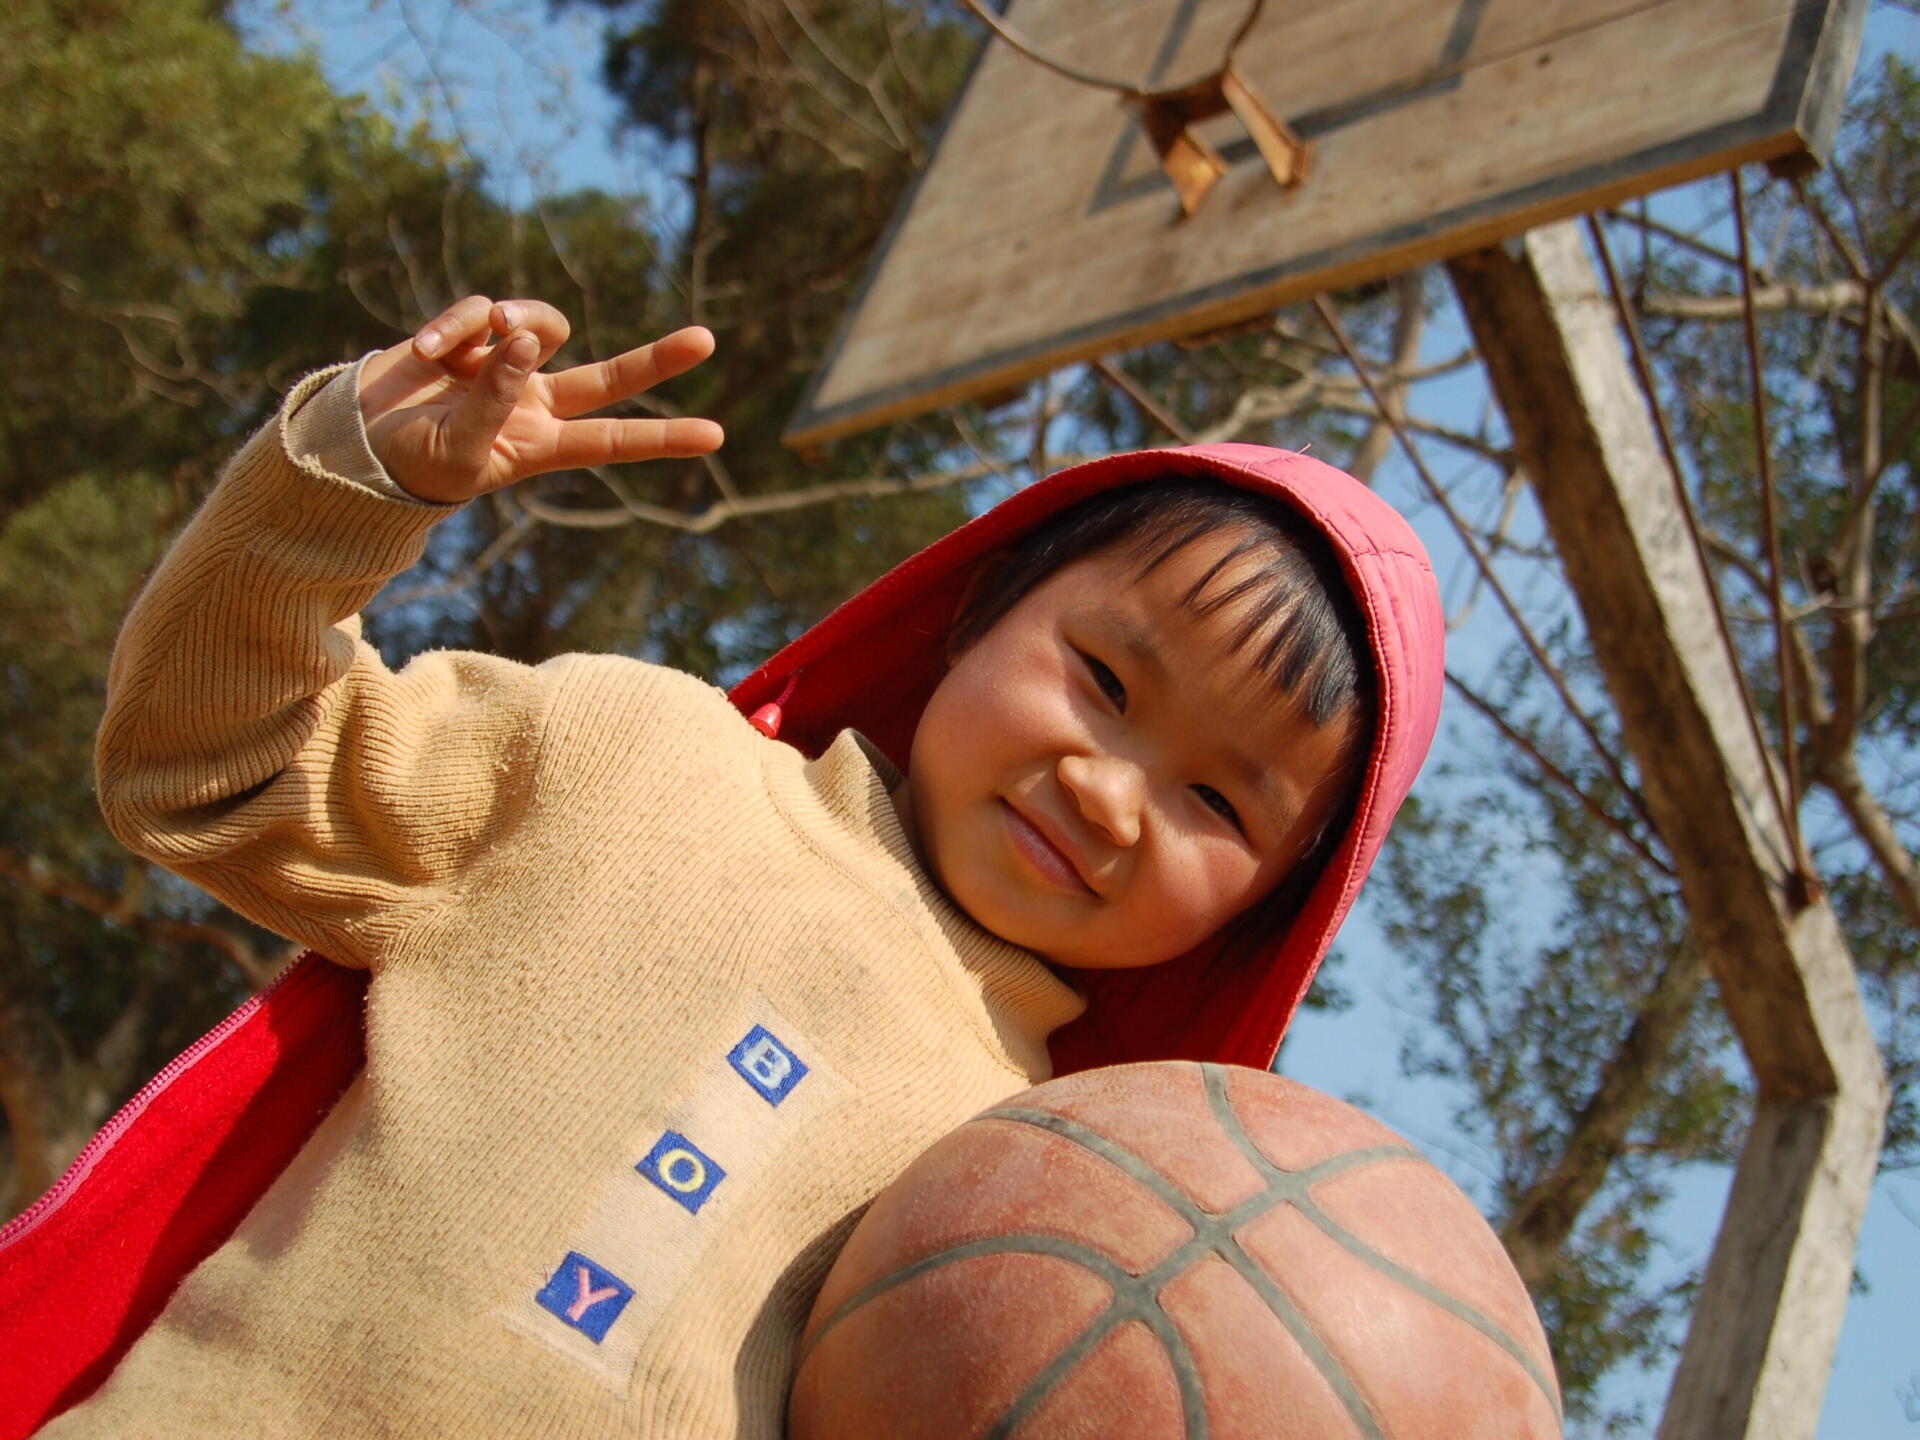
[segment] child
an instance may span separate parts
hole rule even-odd
[[[773,659],[729,700],[694,678],[618,656],[565,656],[534,669],[471,653],[431,653],[392,673],[359,638],[355,612],[414,557],[447,507],[545,469],[704,452],[721,442],[709,421],[575,419],[697,364],[712,338],[687,330],[603,364],[539,374],[567,331],[550,306],[470,298],[394,349],[307,379],[236,461],[136,603],[115,655],[98,758],[102,805],[120,836],[258,921],[370,974],[365,1069],[228,1242],[196,1269],[94,1397],[49,1425],[48,1436],[379,1435],[773,1437],[808,1301],[860,1208],[927,1144],[974,1112],[1063,1068],[1173,1055],[1266,1065],[1425,754],[1438,708],[1441,623],[1430,569],[1405,522],[1349,478],[1307,458],[1241,445],[1117,456],[1039,483],[895,570]]]

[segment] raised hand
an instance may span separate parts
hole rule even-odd
[[[442,312],[409,339],[369,358],[362,368],[359,397],[371,448],[396,483],[416,498],[441,503],[459,503],[542,472],[598,464],[708,453],[722,445],[723,431],[713,421],[694,418],[658,419],[579,418],[688,370],[712,354],[715,339],[703,327],[689,327],[608,360],[547,374],[539,370],[566,341],[570,327],[561,312],[545,302],[468,296]]]

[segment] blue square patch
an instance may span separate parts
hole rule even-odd
[[[726,1175],[726,1171],[678,1131],[667,1130],[644,1159],[637,1163],[636,1169],[691,1213],[697,1213]]]
[[[598,1345],[634,1295],[631,1287],[609,1272],[576,1252],[570,1252],[544,1287],[536,1295],[536,1301],[564,1323],[582,1332]]]
[[[770,1105],[779,1105],[808,1073],[808,1066],[765,1027],[757,1024],[730,1052],[728,1058],[731,1065]]]

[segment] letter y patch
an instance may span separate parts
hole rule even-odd
[[[617,1277],[576,1252],[570,1252],[535,1298],[538,1303],[565,1323],[599,1343],[632,1297],[632,1289]]]

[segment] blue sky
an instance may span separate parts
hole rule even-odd
[[[255,42],[272,48],[311,45],[340,88],[364,91],[400,118],[427,117],[439,132],[456,136],[484,161],[507,199],[589,184],[624,195],[659,194],[655,178],[670,158],[642,153],[613,138],[617,108],[598,83],[599,43],[592,14],[549,15],[543,3],[510,8],[487,0],[241,0],[240,17]],[[1414,988],[1376,932],[1364,903],[1342,938],[1346,960],[1339,977],[1358,1003],[1341,1015],[1308,1015],[1297,1025],[1284,1059],[1288,1074],[1358,1100],[1420,1145],[1471,1193],[1486,1194],[1492,1161],[1450,1118],[1459,1101],[1431,1080],[1409,1081],[1399,1072],[1402,1041],[1421,1018],[1407,1000]],[[1920,1434],[1920,1395],[1910,1419],[1903,1395],[1920,1381],[1920,1178],[1883,1178],[1866,1220],[1859,1260],[1868,1287],[1850,1306],[1819,1435],[1820,1440],[1911,1440]],[[1726,1176],[1705,1169],[1685,1175],[1665,1218],[1666,1249],[1657,1263],[1663,1276],[1677,1276],[1706,1255],[1724,1202]],[[1920,18],[1879,3],[1871,13],[1862,67],[1890,50],[1920,64]],[[1465,430],[1475,428],[1486,399],[1475,378],[1466,377],[1425,389],[1417,402],[1429,417]],[[1450,604],[1467,593],[1457,547],[1438,515],[1408,506],[1447,576]],[[1507,638],[1482,606],[1451,642],[1456,654],[1490,653]],[[1438,756],[1463,756],[1482,743],[1474,719],[1455,710],[1444,729]],[[1435,359],[1469,343],[1456,315],[1448,308],[1437,316],[1425,343]],[[1618,1396],[1646,1400],[1656,1416],[1666,1377],[1628,1374],[1615,1381]],[[1381,489],[1400,502],[1413,495],[1409,477],[1397,462],[1382,470]],[[1551,924],[1551,906],[1537,900],[1517,922]],[[1660,202],[1686,209],[1685,195]]]

